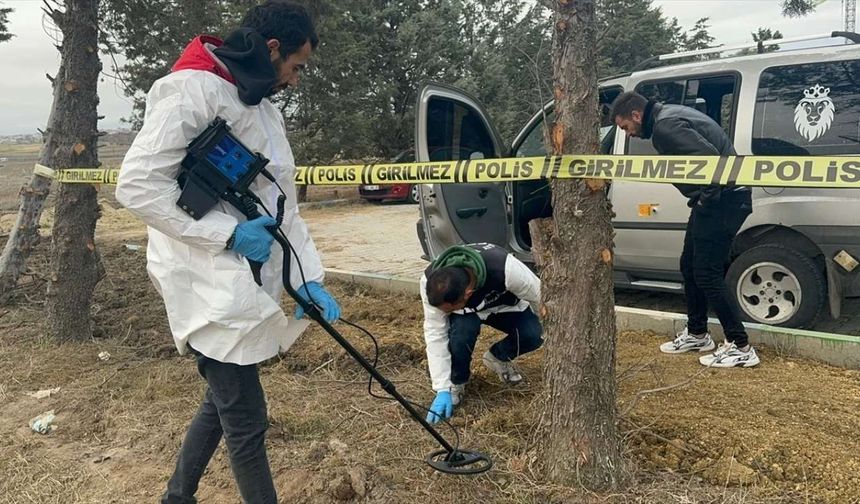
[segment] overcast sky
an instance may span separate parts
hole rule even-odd
[[[59,64],[59,55],[42,25],[41,0],[0,0],[0,4],[14,9],[10,16],[10,31],[16,35],[10,42],[0,43],[0,74],[4,75],[0,83],[0,135],[36,132],[36,128],[44,128],[51,104],[51,87],[44,74],[55,74]],[[677,18],[683,27],[691,27],[699,17],[711,17],[711,34],[716,38],[715,43],[734,44],[751,41],[750,33],[761,25],[780,30],[786,38],[843,29],[841,0],[826,0],[813,15],[800,19],[781,18],[778,0],[654,0],[655,4],[661,6],[665,15]],[[124,97],[119,86],[110,77],[103,77],[99,89],[100,100],[99,113],[107,117],[99,123],[102,129],[121,128],[120,118],[130,115],[131,101]],[[103,58],[105,71],[110,69],[110,59]]]

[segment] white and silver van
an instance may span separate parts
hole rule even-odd
[[[658,101],[692,106],[709,115],[727,131],[739,154],[769,156],[860,155],[860,48],[858,35],[833,36],[839,45],[779,51],[696,62],[634,72],[600,81],[599,97],[604,119],[601,135],[604,153],[644,155],[655,152],[649,141],[616,134],[607,117],[609,105],[622,91],[633,90]],[[860,189],[754,188],[753,193],[754,210],[735,239],[726,278],[746,320],[775,325],[806,328],[827,310],[838,318],[843,297],[860,295]],[[418,234],[427,260],[451,245],[466,242],[491,242],[505,247],[522,260],[532,262],[528,221],[551,215],[549,186],[545,180],[501,183],[422,185]],[[689,211],[684,197],[671,185],[615,181],[608,192],[615,211],[615,285],[622,287],[683,293],[679,261]],[[502,142],[478,101],[458,89],[438,84],[427,84],[419,91],[416,130],[417,161],[534,156],[544,155],[543,130],[545,117],[552,117],[552,102],[533,116],[510,146]],[[724,49],[698,51],[718,56]],[[682,52],[659,59],[692,55]]]

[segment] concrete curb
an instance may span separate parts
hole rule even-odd
[[[354,199],[342,198],[344,199],[324,200],[325,201],[309,202],[299,203],[298,206],[299,210],[310,210],[320,208],[324,208],[328,207],[337,206],[348,205],[352,203],[358,203],[362,200]]]
[[[381,274],[368,273],[326,268],[325,271],[326,278],[363,285],[383,290],[389,292],[410,294],[417,297],[420,296],[418,279]]]
[[[766,346],[776,354],[782,356],[796,356],[810,358],[835,366],[851,369],[860,369],[860,337],[770,326],[759,324],[744,323],[752,344]],[[687,316],[680,314],[616,306],[616,323],[618,331],[636,330],[653,332],[671,336],[684,329]],[[418,296],[418,279],[408,278],[391,275],[358,272],[334,269],[326,269],[327,278],[363,285],[389,292],[408,294]],[[709,319],[709,326],[712,333],[718,341],[723,339],[722,329],[717,319]]]

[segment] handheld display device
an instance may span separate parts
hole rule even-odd
[[[235,196],[247,193],[251,184],[259,174],[263,172],[269,160],[249,149],[230,133],[230,128],[222,118],[217,118],[196,138],[189,144],[186,155],[181,164],[181,171],[178,179],[182,192],[176,204],[195,219],[200,219],[214,207],[220,199],[230,199]]]

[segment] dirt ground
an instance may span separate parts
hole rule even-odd
[[[702,370],[694,356],[663,356],[655,348],[660,339],[652,334],[631,332],[619,335],[618,367],[620,423],[633,482],[629,488],[608,496],[545,484],[534,469],[538,457],[531,436],[536,420],[532,397],[541,386],[541,350],[521,360],[527,384],[506,389],[477,362],[466,400],[454,419],[463,446],[488,452],[497,464],[491,472],[475,477],[442,476],[427,468],[422,457],[437,447],[396,404],[368,397],[366,376],[327,335],[312,327],[287,354],[263,365],[261,373],[269,404],[269,454],[281,502],[302,503],[358,502],[525,503],[633,502],[650,503],[839,503],[860,502],[860,372],[834,368],[809,361],[784,358],[769,349],[762,349],[763,365],[752,370]],[[127,225],[109,213],[103,218],[99,241],[108,276],[98,285],[93,314],[95,333],[93,340],[59,345],[46,340],[43,334],[46,245],[41,246],[31,262],[32,270],[0,315],[0,503],[155,503],[169,476],[182,436],[204,390],[192,359],[175,354],[161,302],[146,277],[144,250],[129,250],[122,242]],[[415,299],[335,283],[333,290],[343,305],[345,318],[366,326],[380,340],[380,369],[397,383],[399,391],[423,405],[431,401],[423,347],[420,303]],[[198,496],[203,503],[234,503],[239,501],[223,444],[205,474]],[[33,433],[28,420],[48,410],[56,411],[55,430],[47,435]],[[343,331],[366,353],[372,350],[367,337],[344,326]],[[26,394],[58,386],[60,391],[39,400]],[[481,353],[498,335],[488,330],[476,350]],[[111,354],[107,362],[97,358],[100,351]]]

